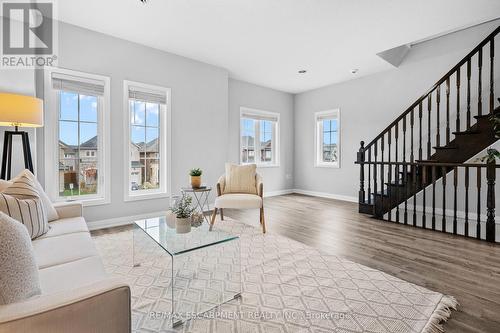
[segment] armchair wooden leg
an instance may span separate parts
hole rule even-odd
[[[220,208],[220,214],[221,220],[224,220],[223,210],[224,209]]]
[[[260,222],[262,226],[263,233],[265,234],[266,232],[265,219],[264,212],[264,208],[262,208],[264,207],[260,208]]]
[[[215,222],[215,221],[217,214],[218,208],[216,208],[214,207],[213,213],[211,219],[210,228],[209,226],[209,231],[211,231]]]

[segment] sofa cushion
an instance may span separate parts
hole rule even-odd
[[[11,217],[25,225],[32,240],[46,233],[49,229],[46,213],[38,193],[32,180],[25,176],[16,179],[9,187],[0,192],[0,210]]]
[[[41,185],[36,178],[29,170],[25,169],[19,173],[16,177],[12,178],[10,181],[0,180],[0,192],[4,191],[7,187],[11,186],[13,182],[22,178],[25,177],[29,178],[34,184],[35,188],[38,193],[46,212],[48,221],[53,221],[59,218],[58,214],[53,205],[51,201]]]
[[[33,244],[36,259],[39,269],[61,264],[92,256],[98,255],[89,233],[85,232],[80,232],[76,233],[72,233],[59,236],[49,237],[37,239],[32,242]]]
[[[88,232],[88,228],[86,223],[83,217],[75,217],[71,218],[65,218],[54,221],[50,223],[50,230],[45,234],[38,238],[38,239],[57,236],[80,232]]]
[[[50,294],[56,292],[72,290],[84,286],[89,285],[107,277],[99,255],[89,257],[70,262],[41,269],[39,272],[42,294]]]
[[[217,197],[215,201],[215,207],[220,208],[232,208],[241,209],[262,208],[262,199],[260,196],[252,194],[224,194],[224,195]]]
[[[22,224],[5,214],[0,212],[0,304],[7,304],[21,301],[40,294],[40,285],[39,276],[32,244],[27,229]]]
[[[225,185],[222,193],[240,193],[257,194],[256,181],[256,164],[242,165],[237,165],[230,163],[226,163],[225,168]]]

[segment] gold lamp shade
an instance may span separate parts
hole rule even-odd
[[[6,93],[0,93],[0,126],[38,127],[43,127],[43,100],[30,96]]]

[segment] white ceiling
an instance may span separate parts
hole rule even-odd
[[[500,17],[500,0],[278,0],[149,0],[145,5],[136,0],[60,0],[59,5],[59,16],[62,21],[225,68],[233,78],[293,93],[301,92],[334,83],[352,79],[351,69],[359,67],[358,77],[391,68],[389,64],[379,58],[376,54],[387,49],[474,24]],[[298,69],[307,69],[307,74],[297,74]]]

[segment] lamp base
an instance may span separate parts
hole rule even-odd
[[[4,136],[4,141],[2,159],[2,163],[0,175],[0,179],[8,180],[11,178],[12,156],[12,149],[13,147],[12,142],[13,136],[17,135],[21,136],[22,142],[23,151],[25,168],[29,170],[33,173],[33,164],[31,154],[29,139],[28,133],[24,131],[18,131],[16,126],[16,131],[5,131]]]

